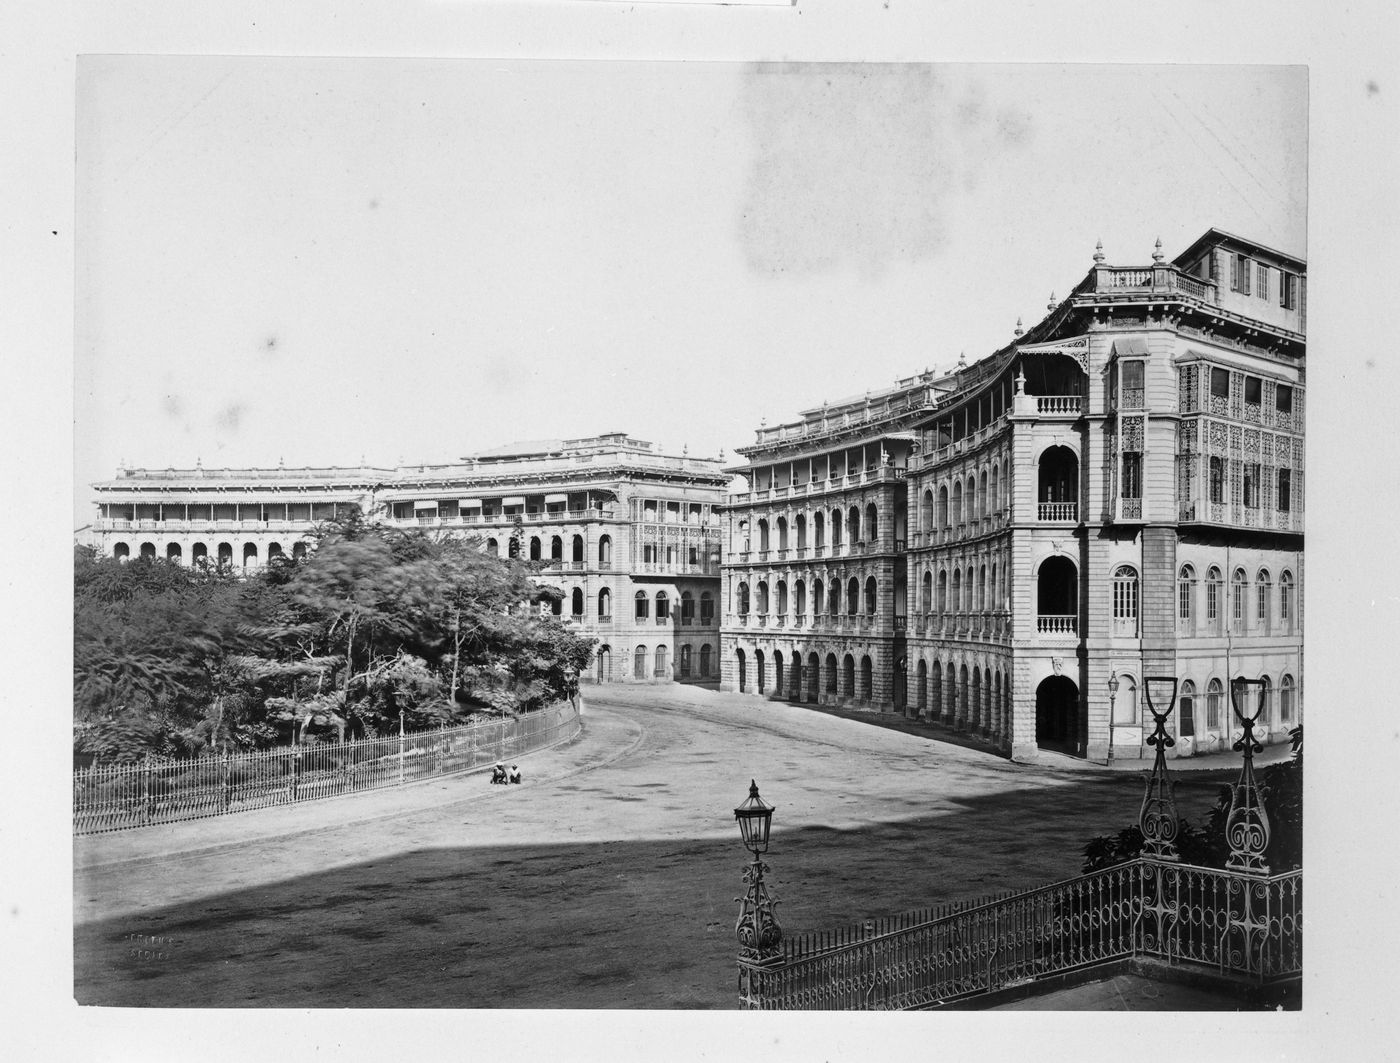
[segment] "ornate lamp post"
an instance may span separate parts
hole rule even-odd
[[[736,930],[740,947],[740,960],[769,964],[780,959],[779,945],[782,939],[782,931],[774,912],[775,902],[769,895],[763,876],[768,867],[760,858],[767,850],[774,807],[761,800],[755,780],[751,781],[749,796],[734,812],[745,846],[754,856],[753,862],[745,868],[743,880],[748,889],[744,898],[736,898],[741,904]]]
[[[1174,786],[1167,773],[1165,749],[1175,744],[1175,739],[1166,731],[1166,722],[1175,706],[1178,682],[1177,677],[1157,677],[1144,677],[1143,688],[1147,706],[1154,720],[1154,731],[1145,742],[1156,749],[1153,769],[1149,777],[1139,819],[1139,827],[1144,838],[1143,855],[1161,860],[1174,861],[1178,858],[1174,843],[1179,827],[1174,798]],[[1153,696],[1153,685],[1171,683],[1171,691],[1165,711],[1158,713]]]
[[[1120,681],[1117,676],[1115,667],[1108,678],[1107,685],[1110,701],[1110,717],[1108,723],[1109,738],[1108,743],[1108,761],[1112,763],[1114,750],[1114,733],[1116,696],[1120,686]]]
[[[1231,696],[1232,708],[1243,729],[1242,737],[1232,745],[1234,750],[1243,752],[1243,765],[1239,780],[1232,786],[1231,806],[1226,825],[1226,837],[1231,851],[1226,864],[1227,868],[1258,874],[1267,874],[1269,870],[1263,859],[1270,838],[1270,826],[1260,793],[1255,781],[1252,763],[1253,753],[1262,752],[1263,746],[1254,738],[1253,727],[1263,708],[1263,690],[1266,680],[1237,677],[1231,681]],[[1253,714],[1247,715],[1241,711],[1241,700],[1248,704],[1249,687],[1260,688]]]

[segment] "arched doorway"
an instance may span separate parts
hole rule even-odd
[[[609,681],[611,677],[611,653],[609,645],[604,645],[599,648],[596,657],[596,681],[601,684]]]
[[[778,697],[782,697],[784,692],[784,661],[781,651],[774,650],[773,657],[775,680],[775,693]]]
[[[1036,740],[1039,747],[1078,754],[1078,690],[1076,684],[1066,676],[1049,676],[1038,685],[1036,693]]]
[[[766,684],[765,665],[763,651],[759,650],[755,650],[756,675],[757,691],[760,694],[764,693]]]
[[[819,697],[819,685],[820,667],[819,658],[816,653],[810,653],[806,672],[807,684],[807,690],[806,701],[813,703],[817,702]]]
[[[789,700],[800,701],[802,692],[802,675],[803,665],[801,653],[794,653],[790,666],[789,687]]]
[[[744,650],[736,648],[737,680],[737,690],[742,693],[746,691],[746,658]]]

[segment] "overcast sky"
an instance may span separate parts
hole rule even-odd
[[[1307,73],[1300,67],[899,66],[80,56],[77,90],[76,526],[93,516],[87,484],[114,476],[119,461],[146,467],[390,463],[447,460],[514,440],[628,431],[673,453],[733,456],[760,425],[923,369],[982,357],[1009,341],[1018,315],[1029,327],[1086,272],[1099,237],[1111,264],[1147,264],[1158,235],[1169,258],[1211,225],[1305,256]]]

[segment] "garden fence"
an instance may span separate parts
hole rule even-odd
[[[1002,895],[970,904],[920,910],[830,932],[817,932],[783,941],[781,953],[766,963],[740,958],[740,995],[743,1008],[783,1010],[863,1010],[928,1008],[995,992],[1049,976],[1134,957],[1150,957],[1175,965],[1207,967],[1260,984],[1296,976],[1301,972],[1302,870],[1266,876],[1139,858],[1124,864],[1029,891]]]
[[[186,759],[149,759],[135,764],[97,765],[74,771],[73,833],[98,833],[215,816],[360,792],[458,773],[543,749],[575,736],[580,730],[579,707],[576,698],[518,716],[475,720],[460,726],[332,744],[296,744],[289,748]]]

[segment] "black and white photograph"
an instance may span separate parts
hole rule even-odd
[[[1315,817],[1342,792],[1303,776],[1304,722],[1313,704],[1336,767],[1334,560],[1346,537],[1325,531],[1305,564],[1310,511],[1335,528],[1329,449],[1338,366],[1307,374],[1310,245],[1317,243],[1318,72],[1287,50],[1241,58],[910,58],[755,50],[746,59],[521,49],[497,57],[333,52],[303,45],[272,50],[78,48],[71,58],[72,218],[71,460],[48,504],[71,522],[71,562],[48,592],[71,639],[71,710],[46,731],[69,802],[49,822],[69,831],[55,888],[71,896],[69,1012],[111,1027],[116,1059],[165,1022],[369,1023],[384,1053],[443,1055],[433,1024],[480,1032],[458,1046],[531,1058],[624,1058],[693,1029],[724,1032],[720,1058],[766,1054],[740,1030],[806,1031],[802,1058],[876,1058],[842,1039],[856,1029],[922,1042],[1080,1019],[1123,1032],[1183,1024],[1193,1045],[1247,1029],[1279,1057],[1316,1007],[1319,914],[1303,909],[1303,856],[1330,853]],[[297,1030],[303,1050],[370,1051],[346,1031],[330,1041]],[[1396,90],[1359,71],[1356,103]],[[553,1049],[511,1050],[548,1029]],[[172,1040],[149,1058],[191,1058]]]

